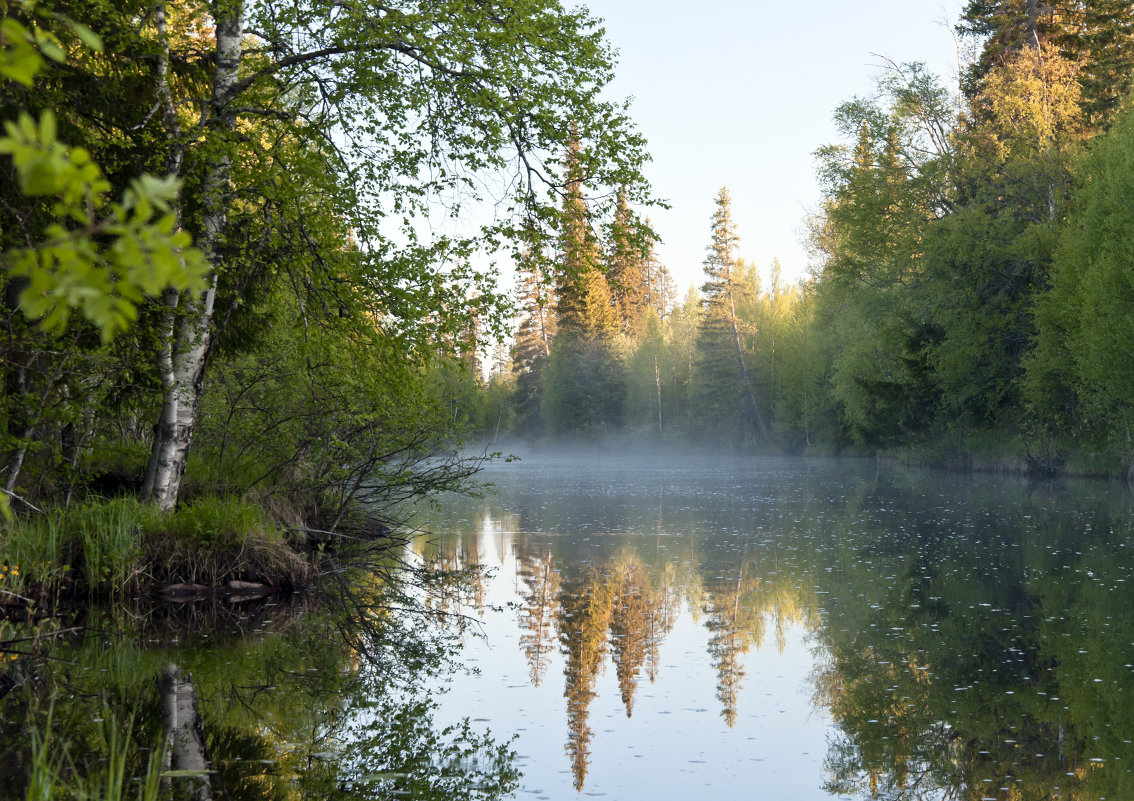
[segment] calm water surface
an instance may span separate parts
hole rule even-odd
[[[417,547],[424,562],[452,567],[481,563],[491,574],[448,607],[478,619],[484,637],[466,636],[462,660],[476,672],[451,678],[439,702],[442,719],[471,718],[501,740],[512,736],[521,775],[517,798],[683,799],[692,798],[1134,799],[1134,589],[1130,491],[1103,483],[1051,484],[824,460],[645,460],[609,455],[580,460],[535,456],[488,471],[497,493],[484,499],[449,498],[422,522],[430,535]]]
[[[422,569],[390,572],[389,554],[330,573],[309,596],[238,604],[116,604],[42,616],[0,615],[0,801],[24,799],[33,740],[48,742],[46,754],[91,786],[102,782],[114,750],[127,753],[125,776],[141,776],[163,736],[163,677],[171,663],[193,679],[216,784],[239,801],[431,801],[603,797],[621,801],[705,798],[1080,801],[1134,798],[1134,547],[1130,488],[1098,482],[1048,483],[903,469],[864,461],[636,458],[615,454],[587,459],[534,457],[488,470],[498,492],[483,498],[449,498],[417,521],[429,533],[407,545],[403,558]],[[445,569],[484,565],[489,574],[471,583],[451,583]],[[407,614],[427,597],[429,606],[463,616]]]

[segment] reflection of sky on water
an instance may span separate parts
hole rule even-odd
[[[734,555],[720,560],[726,568],[739,561],[739,551],[729,541],[736,534],[752,535],[764,527],[752,519],[753,506],[764,502],[759,493],[738,495],[733,471],[691,483],[677,470],[637,471],[631,476],[609,465],[595,469],[520,468],[530,493],[496,475],[500,497],[449,506],[430,526],[437,536],[464,531],[462,548],[476,551],[475,558],[495,572],[484,588],[483,603],[497,609],[480,612],[486,638],[468,640],[464,659],[478,674],[455,676],[441,701],[442,715],[477,718],[499,738],[515,733],[523,789],[518,797],[574,798],[572,758],[564,749],[568,731],[564,652],[554,638],[540,686],[533,686],[523,650],[516,606],[523,603],[517,553],[541,552],[553,536],[562,571],[577,571],[584,561],[600,562],[628,544],[654,553],[654,568],[670,557],[681,558],[689,543],[669,543],[670,536],[686,541],[689,526],[712,509],[728,509],[730,520],[717,545]],[[743,671],[731,729],[723,716],[705,611],[680,600],[675,622],[660,644],[654,682],[640,669],[630,718],[624,705],[617,672],[608,649],[594,684],[586,721],[591,733],[583,796],[655,799],[708,797],[831,798],[820,787],[830,718],[811,704],[813,659],[805,626],[791,621],[783,630],[780,643],[772,626],[738,658]],[[658,504],[678,499],[673,514],[684,530],[669,530],[664,514],[659,532]],[[569,553],[576,564],[564,565],[562,553]],[[610,531],[624,532],[614,544]]]
[[[500,610],[483,612],[487,641],[470,641],[468,656],[481,675],[454,679],[443,713],[483,719],[499,737],[517,733],[527,791],[556,800],[595,793],[616,799],[718,797],[901,799],[905,801],[1134,798],[1134,544],[1134,502],[1128,488],[1096,482],[1041,482],[825,460],[636,460],[625,454],[587,459],[535,459],[491,469],[499,494],[481,500],[453,499],[422,523],[437,535],[422,555],[453,567],[474,559],[496,571],[479,592]]]

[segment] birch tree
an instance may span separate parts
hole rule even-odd
[[[624,108],[600,99],[612,75],[613,57],[597,21],[583,11],[565,11],[556,0],[500,0],[471,4],[462,2],[301,0],[293,3],[215,0],[181,7],[177,15],[155,14],[160,53],[155,65],[170,168],[196,189],[194,202],[183,205],[183,221],[211,266],[206,290],[198,293],[166,292],[164,342],[159,361],[163,401],[143,493],[166,510],[175,504],[191,443],[208,362],[219,333],[242,300],[238,292],[222,299],[224,283],[257,265],[257,255],[236,248],[246,175],[267,158],[279,131],[303,145],[274,178],[248,193],[252,203],[268,192],[281,207],[299,202],[289,170],[327,172],[319,203],[349,222],[351,275],[321,274],[339,302],[362,303],[387,334],[400,340],[411,358],[442,328],[458,328],[472,288],[480,289],[479,307],[502,308],[487,275],[464,265],[478,248],[503,246],[522,223],[548,229],[563,190],[556,159],[567,145],[567,119],[573,120],[585,143],[577,157],[590,187],[627,186],[633,201],[645,201],[646,187],[639,173],[644,143],[628,123]],[[201,96],[193,82],[178,83],[171,67],[194,62],[192,49],[209,46],[207,94]],[[464,206],[488,198],[500,211],[469,234],[452,234]],[[306,235],[302,215],[283,218],[316,262],[328,255],[327,246]],[[206,34],[195,38],[165,27],[167,19],[204,19]]]

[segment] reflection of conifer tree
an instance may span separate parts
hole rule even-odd
[[[744,671],[741,658],[750,648],[753,643],[759,643],[763,639],[765,624],[762,606],[754,602],[753,594],[760,588],[760,579],[749,575],[748,563],[742,563],[734,578],[726,578],[708,584],[707,615],[706,627],[710,633],[708,650],[718,677],[717,698],[722,702],[722,716],[729,728],[735,724],[737,713],[737,702]]]
[[[637,682],[637,677],[647,657],[653,611],[653,599],[648,587],[649,581],[645,566],[637,556],[630,553],[617,562],[613,570],[613,590],[611,630],[611,645],[612,657],[615,664],[623,703],[628,717],[632,715],[633,697]]]
[[[568,738],[565,749],[571,759],[576,791],[582,789],[589,763],[589,743],[593,733],[588,724],[589,706],[595,695],[594,685],[605,655],[611,618],[613,592],[608,578],[594,568],[589,568],[584,575],[565,584],[561,597],[559,627],[561,648],[565,657],[565,697],[567,702]]]
[[[670,562],[666,562],[655,581],[653,596],[651,600],[651,613],[648,623],[646,666],[647,675],[652,684],[656,680],[658,671],[660,654],[660,644],[672,630],[676,622],[680,604],[675,566]]]
[[[517,571],[524,588],[522,592],[524,604],[519,613],[519,622],[525,633],[520,636],[520,644],[529,665],[529,676],[533,686],[539,686],[547,667],[549,654],[555,649],[552,631],[558,609],[561,578],[553,563],[553,558],[549,550],[543,558],[532,555],[519,556]]]
[[[806,622],[808,618],[798,588],[792,588],[783,583],[778,583],[774,592],[768,593],[768,597],[764,603],[765,608],[771,611],[774,622],[774,634],[777,651],[782,654],[785,649],[787,630],[792,627]]]
[[[421,553],[421,559],[427,575],[432,577],[423,600],[426,607],[442,615],[441,620],[448,620],[450,614],[463,612],[464,608],[471,607],[483,615],[485,586],[483,572],[479,567],[476,531],[462,530],[455,536],[449,536],[437,541],[427,539]]]

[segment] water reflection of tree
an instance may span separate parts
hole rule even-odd
[[[533,686],[540,686],[550,658],[556,647],[553,629],[559,613],[561,575],[554,565],[554,558],[549,548],[542,556],[522,551],[517,552],[517,569],[518,590],[523,600],[522,605],[518,611],[518,621],[522,631],[519,641],[529,667],[529,677]]]
[[[884,486],[850,506],[839,526],[841,560],[831,570],[829,613],[818,633],[825,657],[815,674],[816,702],[829,709],[839,732],[827,752],[828,790],[837,794],[886,799],[1093,799],[1134,797],[1134,780],[1121,766],[1134,755],[1134,722],[1128,713],[1134,682],[1134,621],[1128,611],[1134,604],[1129,533],[1130,510],[1125,505],[1116,516],[1077,508],[1079,500],[1062,493],[1055,505],[1047,490],[1029,494],[968,488],[963,498],[930,510],[900,489]],[[865,511],[888,509],[893,537],[850,535]]]
[[[680,591],[676,567],[670,562],[666,562],[652,577],[652,590],[650,596],[647,637],[646,664],[647,675],[651,683],[656,681],[659,669],[660,647],[665,638],[675,626],[681,605]]]
[[[557,612],[560,649],[564,656],[565,694],[568,722],[567,753],[571,761],[576,790],[583,787],[590,758],[591,729],[588,721],[597,679],[603,670],[608,653],[615,667],[621,698],[628,716],[632,715],[636,690],[644,670],[652,680],[656,676],[659,645],[675,624],[679,596],[671,568],[655,573],[634,551],[626,550],[612,558],[593,564],[577,574],[561,580]],[[529,611],[525,620],[532,621],[536,615]]]
[[[607,645],[607,635],[612,615],[613,588],[608,576],[593,567],[563,583],[559,629],[560,643],[565,659],[565,696],[567,703],[568,735],[566,750],[571,760],[576,791],[582,789],[590,759],[589,745],[593,733],[588,723],[590,703],[595,696],[595,682],[602,667]]]
[[[457,619],[456,615],[466,613],[468,609],[483,610],[485,572],[481,567],[476,532],[468,530],[461,530],[442,537],[429,536],[420,538],[413,543],[423,569],[415,574],[419,580],[428,580],[429,585],[421,596],[423,602],[430,611],[437,613],[441,619]]]
[[[612,615],[610,633],[612,657],[619,682],[621,698],[628,717],[632,716],[634,695],[639,675],[651,650],[651,618],[655,616],[651,596],[649,579],[645,565],[637,559],[627,555],[614,561],[611,568],[612,600]]]
[[[743,658],[755,645],[758,649],[769,634],[769,623],[778,651],[782,653],[786,646],[788,628],[805,623],[811,629],[817,621],[815,598],[800,579],[786,572],[782,564],[776,564],[777,569],[762,576],[760,557],[742,555],[732,566],[719,564],[713,569],[714,577],[704,582],[702,611],[706,616],[704,626],[709,631],[708,652],[717,675],[717,697],[722,706],[722,718],[729,727],[734,727],[738,713],[738,699],[745,673]]]
[[[709,633],[708,651],[717,675],[717,697],[722,705],[722,716],[729,728],[735,725],[737,714],[737,699],[745,673],[741,657],[763,639],[765,623],[763,609],[752,603],[752,597],[759,588],[760,581],[749,568],[749,564],[742,560],[733,570],[733,575],[722,575],[707,583],[704,611],[707,616],[705,626]]]
[[[460,798],[486,799],[510,796],[519,784],[512,752],[463,724],[443,728],[433,723],[434,706],[420,683],[422,677],[443,668],[444,633],[427,625],[432,616],[355,614],[359,608],[388,608],[402,604],[387,584],[369,583],[353,608],[336,610],[274,603],[249,607],[244,615],[222,607],[212,626],[201,614],[173,618],[93,615],[64,637],[45,638],[15,666],[25,680],[0,699],[0,799],[24,798],[19,775],[26,770],[31,732],[44,733],[50,722],[55,763],[84,783],[104,781],[110,748],[122,748],[121,731],[129,727],[133,738],[126,752],[126,780],[145,773],[150,745],[163,739],[158,677],[171,661],[193,677],[218,796],[253,801],[337,801],[397,797],[437,801]],[[364,628],[347,637],[346,629],[361,624]],[[46,624],[25,624],[29,632]]]

